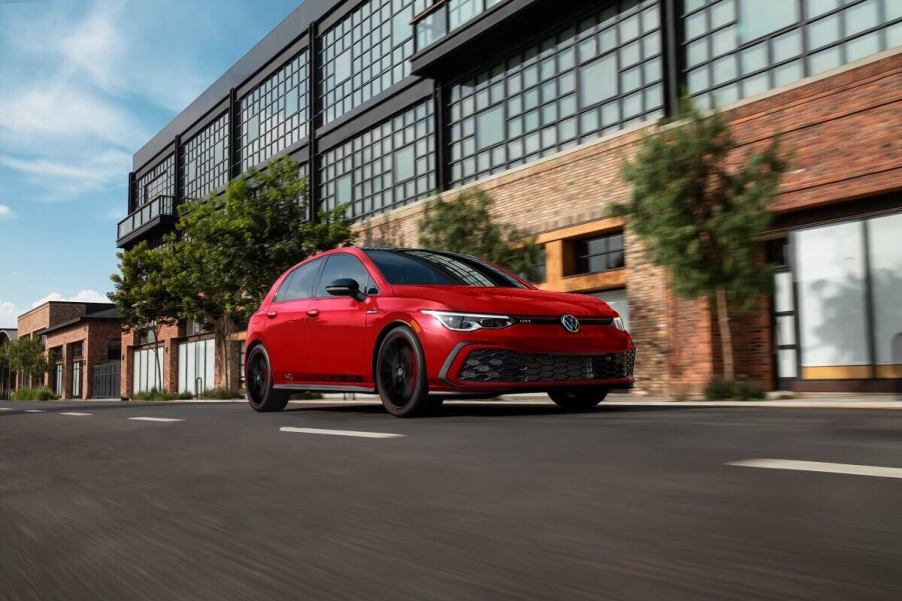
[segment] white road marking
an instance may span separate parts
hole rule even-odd
[[[727,463],[728,465],[757,468],[817,472],[890,478],[902,478],[902,468],[834,463],[775,459],[750,459]]]
[[[133,417],[127,419],[137,421],[162,422],[178,422],[183,421],[182,419],[170,418],[143,417]]]
[[[89,416],[93,415],[91,413],[69,412],[63,412],[58,415],[71,416],[75,416],[79,417],[84,416]]]
[[[11,411],[14,409],[7,407],[0,407],[0,411]]]
[[[327,435],[340,436],[382,439],[403,437],[407,435],[392,433],[369,432],[359,431],[337,430],[308,428],[283,427],[279,429],[283,432]]]
[[[27,413],[45,413],[45,411],[43,410],[31,409],[24,411]]]

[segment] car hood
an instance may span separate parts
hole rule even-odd
[[[570,314],[580,317],[611,317],[616,314],[608,305],[596,297],[587,295],[527,289],[492,287],[450,286],[439,286],[435,285],[413,286],[394,286],[394,295],[431,301],[445,309],[455,311],[499,314],[556,316]]]

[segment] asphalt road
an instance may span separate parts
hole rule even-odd
[[[741,467],[729,463],[761,458],[902,468],[902,411],[603,407],[589,414],[567,415],[550,405],[451,405],[441,417],[398,421],[375,406],[294,406],[280,414],[257,415],[244,405],[0,403],[0,600],[120,600],[343,599],[379,600],[790,599],[902,599],[902,478]],[[378,438],[305,431],[317,429],[404,435]]]

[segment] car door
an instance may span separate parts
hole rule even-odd
[[[323,264],[323,259],[317,259],[299,267],[286,278],[266,312],[267,321],[264,333],[266,345],[273,371],[274,384],[292,384],[301,380],[306,367],[307,355],[307,322],[313,289],[319,272]]]
[[[370,275],[359,259],[349,253],[337,253],[327,257],[309,311],[306,334],[311,351],[308,357],[309,378],[318,384],[350,387],[363,385],[370,380],[371,362],[371,350],[366,330],[367,311],[373,309],[376,297],[368,293],[362,301],[346,296],[332,296],[325,290],[328,285],[338,279],[351,278],[358,282],[361,292],[374,292]]]

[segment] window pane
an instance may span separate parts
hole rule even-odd
[[[855,61],[880,51],[879,35],[880,31],[876,31],[846,43],[846,58],[847,62]]]
[[[753,40],[793,24],[799,20],[798,5],[794,0],[740,0],[740,27],[741,37],[743,41]]]
[[[394,160],[394,168],[395,182],[403,181],[414,177],[415,173],[414,163],[415,161],[414,146],[409,146],[396,151],[393,156]]]
[[[877,0],[865,0],[864,2],[848,8],[844,11],[845,21],[845,35],[848,37],[866,30],[875,27],[879,24],[879,6]]]
[[[351,175],[347,175],[338,179],[336,183],[336,199],[338,204],[347,203],[351,202],[353,199],[353,181]]]
[[[741,64],[743,74],[748,74],[762,69],[767,66],[767,53],[766,44],[760,44],[746,50],[741,53]]]
[[[801,34],[799,29],[782,35],[774,39],[772,43],[773,53],[773,60],[776,62],[781,62],[788,59],[793,58],[801,54]]]
[[[779,86],[787,84],[800,79],[803,77],[803,65],[801,60],[797,60],[777,68],[773,71],[774,79],[774,85]]]
[[[841,63],[840,51],[838,47],[834,47],[817,53],[810,56],[810,74],[816,74],[839,66]]]
[[[805,0],[806,12],[807,18],[811,19],[831,11],[839,7],[840,3],[840,0]]]
[[[834,43],[840,38],[839,17],[837,14],[820,20],[813,23],[808,26],[808,43],[810,49],[814,49]]]
[[[327,292],[326,287],[336,280],[348,278],[357,281],[360,291],[366,291],[368,287],[369,275],[362,263],[355,257],[349,254],[335,254],[327,257],[325,266],[323,268],[320,283],[315,293],[315,297],[322,298],[328,298],[332,296]]]
[[[482,113],[477,116],[477,148],[483,149],[501,142],[504,138],[504,114],[503,105]]]
[[[733,0],[722,0],[710,9],[711,29],[715,29],[727,24],[735,20],[735,6]]]
[[[792,277],[790,272],[780,272],[775,275],[774,308],[775,312],[790,312],[794,311],[794,307],[792,297]]]
[[[874,335],[876,347],[876,359],[878,364],[902,363],[902,359],[899,355],[893,356],[893,339],[898,333],[902,333],[902,278],[902,246],[899,242],[902,237],[902,213],[872,219],[867,222],[869,230],[869,251],[874,311]]]
[[[778,352],[778,377],[783,378],[794,378],[798,377],[797,362],[797,351],[793,349],[780,349]]]
[[[776,327],[775,338],[778,345],[795,345],[795,320],[794,316],[789,315],[785,316],[776,316]]]
[[[617,95],[617,79],[616,62],[614,56],[607,56],[585,66],[580,70],[581,78],[580,77],[582,107],[592,105]]]
[[[865,318],[864,265],[861,221],[802,230],[795,233],[796,260],[799,301],[799,317],[803,366],[835,366],[866,365],[868,361],[868,348]]]

